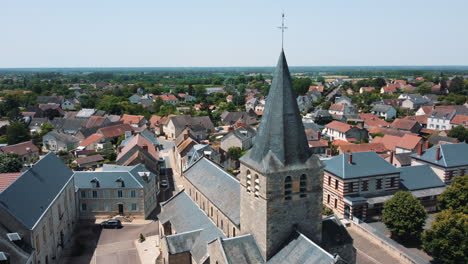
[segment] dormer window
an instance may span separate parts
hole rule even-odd
[[[116,181],[117,187],[125,187],[125,186],[124,182],[122,178],[118,178]]]
[[[97,178],[93,178],[91,181],[93,188],[99,188],[100,186],[99,180]]]

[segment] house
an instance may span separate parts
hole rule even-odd
[[[394,135],[386,134],[382,137],[377,136],[373,139],[371,143],[382,143],[388,151],[392,151],[397,154],[402,153],[414,152],[418,149],[418,144],[422,144],[422,138],[416,135],[408,133],[404,133],[402,136],[398,136]]]
[[[153,211],[156,207],[158,203],[159,185],[158,175],[153,173],[142,164],[131,166],[124,166],[110,165],[104,164],[102,171],[82,172],[74,172],[77,204],[79,208],[79,218],[86,219],[106,218],[110,215],[130,216],[138,218],[147,218]]]
[[[422,127],[419,122],[415,120],[405,119],[395,119],[390,126],[391,127],[396,129],[413,133],[418,133],[421,129]]]
[[[75,109],[76,106],[75,101],[76,100],[69,99],[65,99],[61,104],[61,108],[65,110],[71,110]]]
[[[120,136],[125,134],[126,131],[133,131],[133,129],[130,125],[126,124],[116,124],[118,125],[114,125],[100,128],[96,131],[96,134],[101,134],[106,141],[106,142],[110,142],[116,139]]]
[[[226,96],[226,102],[229,102],[227,103],[232,102],[233,102],[234,95],[233,97],[233,95],[230,95]]]
[[[90,150],[101,150],[107,148],[105,147],[110,147],[109,144],[105,144],[107,143],[103,135],[101,134],[95,133],[86,138],[82,141],[79,144],[78,149],[85,150],[83,149]]]
[[[377,153],[378,154],[384,154],[388,151],[386,147],[381,143],[361,143],[363,144],[358,144],[342,145],[338,146],[338,150],[340,154],[347,153],[361,152],[365,152],[372,151]]]
[[[203,157],[205,157],[210,160],[218,164],[221,164],[221,154],[219,153],[209,145],[205,144],[197,144],[192,147],[188,152],[186,156],[186,162],[184,163],[187,165],[183,168],[184,170],[191,166],[197,161]]]
[[[42,150],[46,152],[50,151],[54,152],[63,151],[70,151],[74,149],[79,145],[80,139],[72,135],[55,131],[50,131],[50,132],[44,135],[42,139],[43,144],[43,148]]]
[[[149,121],[150,125],[150,129],[157,135],[162,135],[163,133],[163,122],[165,118],[157,115],[152,115]]]
[[[398,168],[400,167],[411,166],[411,157],[412,153],[411,152],[395,154],[392,151],[389,156],[386,159],[388,162]]]
[[[205,88],[206,90],[206,94],[209,95],[215,93],[224,93],[225,91],[225,87],[209,87]]]
[[[161,98],[164,102],[165,103],[171,104],[175,105],[179,103],[179,99],[175,96],[172,94],[165,94],[163,95],[153,95],[154,99],[159,98]]]
[[[130,103],[134,104],[138,104],[140,103],[142,98],[141,97],[139,94],[135,94],[129,97],[129,99]]]
[[[76,115],[76,118],[88,119],[95,114],[97,110],[95,109],[82,108]]]
[[[392,119],[395,117],[396,117],[397,111],[390,105],[381,104],[377,104],[373,106],[371,110],[371,113],[377,116],[382,117],[387,120]]]
[[[452,128],[451,121],[454,117],[456,114],[456,109],[452,108],[452,109],[448,108],[444,108],[442,109],[436,109],[432,111],[427,120],[427,128],[435,130],[449,130]]]
[[[187,115],[182,115],[180,116],[171,116],[163,126],[163,130],[167,137],[174,139],[177,138],[180,134],[186,127],[190,127],[193,133],[196,135],[197,139],[206,139],[208,134],[214,131],[214,126],[209,117],[207,116],[192,117]]]
[[[402,91],[405,92],[409,93],[414,92],[417,90],[417,87],[414,86],[410,84],[406,84],[408,85],[405,85],[402,87],[401,88]]]
[[[140,115],[132,115],[124,114],[120,119],[120,120],[123,124],[127,124],[133,127],[137,128],[141,127],[145,125],[147,121],[144,116]]]
[[[325,161],[326,166],[324,170],[323,181],[323,204],[334,211],[337,216],[350,219],[356,217],[362,220],[370,219],[381,214],[383,203],[374,198],[393,194],[399,190],[399,181],[400,175],[399,170],[386,161],[375,152],[356,152],[354,153],[345,153]]]
[[[333,141],[337,139],[342,140],[348,142],[357,142],[368,138],[368,132],[366,129],[351,125],[341,122],[337,121],[333,121],[326,125],[322,132],[322,134],[327,136]]]
[[[383,94],[391,94],[397,92],[399,88],[399,85],[395,84],[386,84],[388,85],[384,86],[380,89],[380,93]]]
[[[403,108],[410,109],[418,109],[423,106],[432,104],[431,100],[426,97],[419,94],[402,94],[397,98],[403,100],[401,104],[402,109]]]
[[[72,135],[77,135],[80,131],[82,129],[86,126],[87,120],[82,118],[81,119],[75,118],[55,118],[50,122],[54,129],[62,133],[64,133]]]
[[[39,150],[37,146],[32,143],[32,141],[27,141],[25,142],[19,143],[17,144],[0,147],[0,153],[14,153],[18,155],[25,164],[29,164],[35,162],[39,157]]]
[[[252,111],[246,112],[230,112],[226,111],[221,114],[220,118],[222,123],[227,126],[232,126],[239,122],[244,123],[248,125],[251,125],[257,122],[257,118],[256,114]]]
[[[76,223],[76,206],[74,191],[74,182],[73,173],[54,153],[48,153],[41,159],[7,186],[0,194],[0,234],[2,238],[1,247],[3,252],[10,256],[11,263],[52,263],[62,257],[64,248],[70,245],[72,233]]]
[[[129,166],[140,164],[144,164],[146,168],[150,170],[154,173],[159,173],[159,148],[157,142],[142,133],[136,133],[125,140],[124,145],[118,147],[116,162],[118,165]]]
[[[51,96],[38,96],[36,99],[36,103],[40,104],[44,104],[51,103],[60,105],[63,101],[63,96],[57,96],[53,95]]]
[[[249,110],[254,110],[254,112],[256,107],[259,103],[259,102],[257,98],[255,97],[251,97],[253,98],[246,98],[247,102],[246,100],[245,105],[246,112],[249,112]]]
[[[301,95],[303,96],[298,96],[296,100],[300,111],[303,112],[308,112],[308,111],[312,105],[312,100],[309,96],[305,95]],[[257,112],[257,109],[256,110]]]
[[[416,154],[411,155],[412,161],[412,166],[428,164],[431,168],[445,184],[450,184],[454,176],[462,176],[466,174],[468,170],[468,144],[464,143],[457,143],[455,144],[443,144],[434,146],[424,152],[420,151]]]
[[[41,126],[45,123],[49,123],[49,122],[48,118],[42,118],[34,117],[34,119],[33,117],[29,123],[28,127],[31,133],[40,133],[41,131]]]
[[[253,140],[256,134],[255,130],[249,126],[245,127],[239,127],[230,132],[221,138],[221,149],[226,152],[232,147],[238,147],[242,149],[243,150],[247,150],[251,148],[253,144]]]
[[[421,129],[426,128],[427,128],[427,121],[428,117],[425,115],[417,115],[413,116],[407,116],[402,119],[406,120],[415,121],[420,124]]]
[[[334,103],[336,104],[331,105],[328,111],[332,115],[352,115],[357,114],[357,110],[353,105],[349,106],[349,105],[345,103],[341,104]],[[345,102],[347,101],[343,101],[341,102]]]
[[[85,125],[85,128],[104,127],[103,126],[109,125],[111,122],[107,117],[103,116],[91,116],[87,121]]]
[[[96,155],[91,155],[84,157],[77,158],[73,163],[74,163],[81,169],[88,169],[95,168],[99,167],[99,164],[104,161],[104,158],[99,154],[94,154]]]
[[[359,92],[360,94],[367,93],[375,91],[375,87],[360,87]]]
[[[310,92],[315,91],[313,90],[320,92],[318,93],[323,93],[325,88],[325,86],[323,85],[318,85],[312,86],[313,85],[309,86],[309,90],[308,91]]]
[[[462,115],[456,114],[450,122],[450,124],[452,128],[458,126],[462,126],[466,128],[468,128],[468,115]]]
[[[339,96],[341,97],[336,97],[335,100],[335,104],[344,104],[348,106],[353,106],[351,98],[350,98],[346,96]]]
[[[359,114],[359,119],[363,120],[365,129],[366,128],[373,127],[388,127],[389,124],[385,121],[381,119],[377,116],[369,113],[363,113]]]

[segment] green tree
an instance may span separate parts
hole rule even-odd
[[[7,128],[6,133],[6,137],[8,144],[15,144],[27,141],[31,138],[29,129],[27,127],[24,123],[20,122],[12,122]]]
[[[449,87],[449,91],[452,93],[459,93],[463,92],[464,88],[464,80],[462,77],[456,76],[458,77],[453,78],[451,82]]]
[[[293,88],[297,95],[303,95],[307,93],[312,82],[310,78],[301,78],[297,79],[293,79]]]
[[[40,135],[41,137],[46,134],[53,130],[54,128],[51,124],[46,122],[47,123],[43,123],[40,127],[40,131],[41,129]]]
[[[432,87],[427,83],[422,83],[419,87],[418,85],[417,92],[423,95],[428,94],[430,94],[432,91]]]
[[[11,153],[4,153],[0,154],[0,173],[10,173],[19,172],[23,166],[23,164],[21,158],[17,154]]]
[[[167,116],[171,114],[175,114],[177,112],[177,108],[174,105],[170,104],[165,104],[160,107],[159,115],[162,116]]]
[[[235,160],[239,160],[239,159],[242,155],[242,149],[239,147],[230,147],[228,150],[228,154],[231,159]]]
[[[330,108],[331,104],[331,103],[332,102],[328,101],[324,103],[323,102],[322,109],[327,110]]]
[[[454,178],[452,182],[450,187],[445,190],[442,194],[437,197],[438,203],[442,210],[448,209],[452,209],[456,212],[462,212],[468,215],[468,174],[463,176],[458,176]]]
[[[431,229],[425,231],[422,236],[422,248],[438,262],[441,263],[453,264],[460,263],[468,263],[468,215],[460,212],[458,213],[450,209],[436,214],[435,220],[432,224]]]
[[[426,211],[420,201],[415,198],[409,191],[399,191],[390,199],[384,204],[383,215],[383,221],[394,237],[401,239],[416,239],[420,238],[427,215]]]
[[[454,127],[449,131],[448,136],[451,137],[456,138],[461,142],[468,142],[468,129],[464,128],[464,127],[460,125],[456,127]]]

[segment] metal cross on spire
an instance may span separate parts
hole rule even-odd
[[[284,40],[284,30],[287,29],[288,29],[288,28],[284,26],[285,15],[283,11],[282,16],[282,25],[279,27],[277,28],[281,29],[282,33],[282,40],[281,45],[282,43],[282,48],[283,50]]]

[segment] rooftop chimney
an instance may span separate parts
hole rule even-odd
[[[393,165],[394,153],[392,150],[390,153],[390,159],[389,160],[392,165]]]
[[[422,144],[420,141],[418,144],[418,156],[422,156]]]
[[[436,161],[439,161],[440,159],[440,146],[438,146],[436,150]]]
[[[320,142],[321,139],[321,134],[320,130],[317,134],[317,137]]]
[[[425,144],[425,148],[426,150],[430,148],[429,141],[430,140],[426,140]]]
[[[352,164],[353,162],[352,152],[350,152],[348,158],[349,163]]]
[[[143,151],[148,151],[148,147],[149,146],[145,145],[141,148],[143,148]]]

